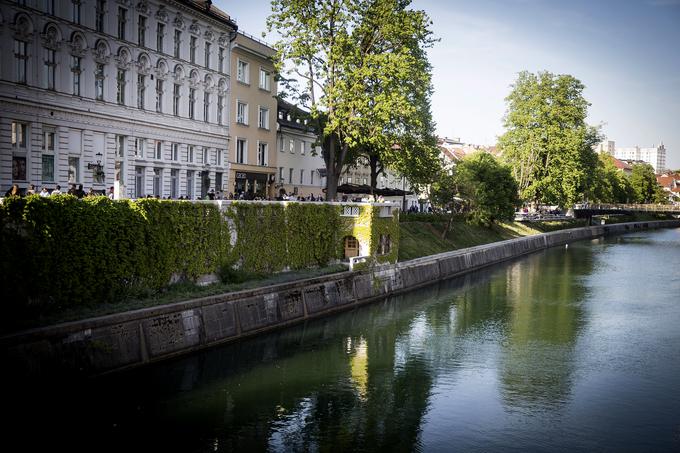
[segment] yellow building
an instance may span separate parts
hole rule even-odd
[[[232,74],[231,107],[230,173],[229,185],[225,190],[226,194],[232,193],[237,198],[242,197],[246,199],[273,197],[276,180],[276,140],[277,90],[272,59],[275,51],[265,43],[245,33],[239,32],[232,44],[231,63]]]

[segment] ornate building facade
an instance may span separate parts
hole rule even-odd
[[[236,34],[236,23],[223,12],[212,6],[210,0],[191,1],[101,0],[0,0],[0,189],[4,191],[14,183],[24,190],[30,184],[52,188],[58,184],[65,190],[68,184],[83,184],[85,189],[103,190],[114,185],[117,196],[135,198],[147,196],[199,198],[211,190],[225,190],[228,186],[228,169],[231,42]]]

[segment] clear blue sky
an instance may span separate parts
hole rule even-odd
[[[433,21],[433,31],[441,41],[429,52],[434,78],[433,112],[439,136],[460,137],[465,143],[492,144],[503,131],[502,124],[506,97],[518,72],[523,70],[573,74],[586,85],[585,96],[591,103],[589,123],[602,124],[604,133],[619,146],[651,146],[663,141],[667,149],[667,165],[673,168],[680,168],[680,0],[453,0],[449,1],[415,0],[413,7],[427,11]],[[259,37],[271,8],[268,0],[217,0],[215,4],[233,16],[242,30]],[[267,36],[267,40],[274,42],[276,36]]]

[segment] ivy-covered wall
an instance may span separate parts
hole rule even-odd
[[[105,197],[96,197],[79,200],[72,196],[65,195],[46,198],[35,196],[24,198],[5,198],[0,206],[0,282],[4,308],[40,312],[47,308],[60,309],[75,305],[115,302],[135,293],[158,290],[168,285],[173,274],[192,279],[215,270],[229,251],[229,232],[217,206],[209,204],[153,200],[127,201],[112,201]]]
[[[192,281],[202,275],[214,273],[224,266],[265,273],[327,265],[344,257],[344,237],[353,236],[359,240],[361,253],[373,255],[378,262],[395,262],[397,258],[399,226],[397,217],[379,217],[380,207],[359,205],[359,217],[344,217],[342,205],[307,203],[229,203],[221,210],[217,203],[197,203],[148,199],[112,201],[105,197],[79,199],[68,195],[49,197],[6,198],[0,205],[0,286],[4,308],[24,312],[62,309],[77,305],[116,302],[141,293],[158,291],[169,285],[174,276]],[[377,255],[381,235],[390,235],[391,245],[389,254]]]

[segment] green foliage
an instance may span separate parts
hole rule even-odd
[[[233,252],[232,258],[238,266],[248,271],[271,273],[285,269],[286,263],[286,222],[283,204],[266,204],[240,203],[233,203],[232,217],[237,236],[237,240]]]
[[[287,231],[286,238],[288,247],[288,266],[292,269],[300,269],[313,266],[324,267],[332,260],[337,259],[335,243],[342,241],[336,237],[340,221],[339,212],[337,206],[297,203],[293,203],[286,206],[286,215]]]
[[[158,290],[166,286],[173,275],[190,279],[215,270],[229,245],[224,229],[226,225],[216,207],[212,205],[152,200],[128,201],[112,201],[105,197],[79,199],[68,195],[45,198],[33,195],[25,198],[6,198],[0,208],[0,248],[3,258],[1,266],[3,299],[10,310],[23,313],[40,312],[72,306],[115,302],[150,289]]]
[[[507,131],[499,138],[499,145],[507,162],[511,165],[522,199],[551,205],[570,206],[581,200],[592,184],[598,158],[591,148],[601,140],[598,129],[588,126],[585,121],[589,104],[582,95],[584,85],[571,75],[554,75],[548,72],[531,73],[524,71],[520,75],[507,99],[508,107],[504,122]]]
[[[648,164],[634,164],[632,170],[630,177],[630,182],[634,197],[635,203],[663,203],[667,200],[662,188],[658,185],[653,167]]]
[[[410,1],[398,0],[324,0],[311,2],[307,0],[272,0],[272,13],[267,21],[269,30],[276,30],[281,37],[277,45],[277,68],[280,73],[290,73],[300,84],[292,83],[292,78],[283,77],[286,90],[312,111],[328,173],[327,197],[335,198],[338,177],[345,166],[355,163],[358,150],[368,147],[381,154],[385,165],[390,166],[394,159],[401,160],[401,156],[392,154],[394,142],[404,146],[404,155],[409,157],[432,151],[433,128],[429,108],[429,98],[431,91],[431,69],[424,50],[433,44],[428,16],[422,11],[409,9]]]
[[[0,206],[0,286],[7,315],[4,322],[12,322],[14,316],[26,319],[81,307],[123,303],[130,298],[150,295],[167,290],[172,281],[193,281],[199,276],[216,272],[224,283],[237,283],[283,270],[325,266],[344,257],[343,240],[346,235],[354,236],[368,246],[371,255],[377,253],[381,234],[389,234],[393,243],[390,253],[375,257],[379,261],[396,261],[399,237],[397,218],[379,218],[379,208],[361,205],[359,218],[341,216],[343,207],[338,205],[303,203],[272,204],[236,203],[223,215],[215,204],[156,200],[152,199],[112,201],[105,197],[79,199],[69,195],[45,198],[37,196],[6,198]],[[232,233],[237,239],[231,247]]]
[[[469,201],[469,217],[472,222],[482,225],[490,225],[495,222],[501,220],[509,221],[513,219],[515,208],[519,203],[517,195],[517,184],[513,177],[509,168],[500,164],[494,157],[487,153],[477,152],[462,160],[456,167],[455,177],[462,197]]]
[[[430,223],[449,222],[449,216],[444,214],[439,213],[419,212],[417,213],[401,213],[399,219],[400,223],[411,222],[426,222]]]
[[[588,198],[594,201],[604,203],[627,203],[632,201],[635,197],[629,178],[614,164],[614,158],[608,154],[604,153],[599,155],[598,163],[595,169],[595,177]]]

